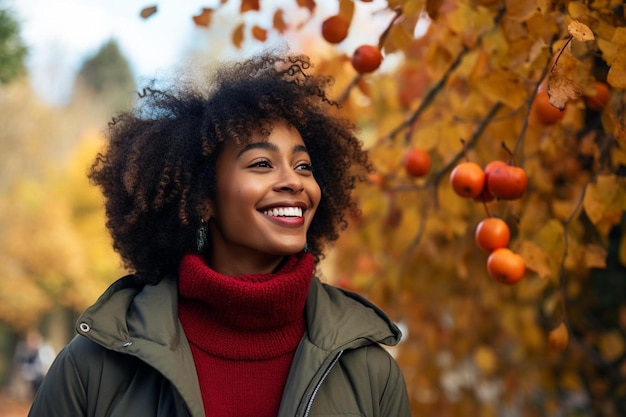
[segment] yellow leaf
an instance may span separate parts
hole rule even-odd
[[[516,74],[510,70],[500,69],[493,70],[482,80],[480,89],[482,94],[494,102],[502,102],[511,108],[518,108],[525,102],[527,95],[523,80]]]
[[[143,8],[140,12],[140,17],[146,19],[148,18],[157,12],[157,10],[158,10],[156,5],[152,6],[151,6]]]
[[[411,33],[407,31],[404,25],[400,25],[396,24],[390,28],[389,35],[385,44],[384,47],[386,53],[391,53],[397,50],[406,51],[410,48],[412,44],[414,39]]]
[[[615,224],[620,221],[622,213],[626,210],[626,181],[614,175],[600,175],[595,183],[589,184],[585,196],[583,203],[584,210],[592,223],[606,232]]]
[[[598,245],[590,244],[585,247],[584,255],[585,265],[589,268],[606,268],[606,261],[607,253],[606,249]]]
[[[505,0],[506,16],[513,20],[522,22],[526,20],[530,17],[537,12],[537,6],[534,0]]]
[[[571,1],[567,6],[569,15],[574,19],[579,19],[587,17],[589,14],[589,10],[587,6],[583,2],[577,1]]]
[[[244,23],[240,23],[235,29],[232,34],[232,41],[235,47],[240,49],[244,39],[244,27],[245,27]]]
[[[582,42],[591,40],[595,39],[594,35],[590,28],[586,25],[578,21],[574,20],[568,26],[568,30],[571,35],[577,40]]]
[[[618,57],[612,64],[608,72],[607,77],[607,81],[612,87],[622,89],[626,89],[626,57],[623,55],[626,54],[626,47],[621,47],[618,53]]]
[[[520,243],[519,247],[516,250],[522,257],[527,268],[536,272],[541,279],[544,279],[550,276],[553,272],[549,264],[549,260],[545,250],[533,242],[527,240]]]
[[[339,10],[338,15],[344,18],[347,22],[351,22],[354,12],[355,6],[353,1],[351,0],[339,0]]]

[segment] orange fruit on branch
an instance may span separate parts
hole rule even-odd
[[[354,52],[351,58],[351,62],[354,69],[361,74],[370,73],[378,69],[382,62],[382,55],[379,48],[377,46],[365,44],[358,47]]]
[[[507,248],[500,248],[493,251],[489,256],[487,260],[487,270],[490,276],[498,282],[508,284],[514,284],[523,278],[525,271],[525,264],[523,258],[518,254]]]
[[[481,221],[476,228],[475,233],[475,241],[480,248],[488,252],[491,252],[497,249],[508,246],[510,238],[510,230],[506,222],[500,218],[490,217]]]
[[[602,82],[597,81],[593,83],[593,89],[595,90],[595,94],[591,95],[585,95],[584,98],[586,104],[588,108],[598,111],[605,107],[609,100],[610,96],[610,91],[608,85]]]
[[[519,198],[523,195],[527,188],[528,184],[528,176],[523,168],[506,164],[498,164],[489,171],[486,183],[489,194],[495,197],[503,199],[511,200]]]
[[[339,15],[335,15],[330,17],[323,21],[321,28],[322,36],[326,41],[333,44],[337,44],[343,41],[347,37],[349,28],[349,22],[343,17]]]
[[[404,159],[404,165],[406,172],[410,175],[414,177],[421,177],[425,175],[430,171],[431,165],[431,159],[430,155],[426,150],[418,148],[410,148],[406,153]]]
[[[454,191],[460,196],[466,198],[475,198],[482,194],[485,181],[485,175],[483,169],[477,164],[473,162],[462,162],[453,169],[450,175],[450,183]]]

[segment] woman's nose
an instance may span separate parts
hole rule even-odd
[[[304,184],[300,175],[291,169],[286,169],[281,173],[279,178],[275,185],[275,189],[282,191],[285,191],[293,193],[297,193],[301,192],[304,188]]]

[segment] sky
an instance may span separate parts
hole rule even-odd
[[[198,13],[202,8],[216,5],[218,1],[206,0],[35,0],[8,0],[8,4],[20,22],[22,39],[29,48],[27,64],[34,89],[47,101],[58,104],[68,98],[75,74],[86,58],[95,54],[106,41],[113,39],[117,41],[122,52],[128,60],[139,83],[144,79],[156,77],[180,64],[190,52],[206,47],[207,52],[212,48],[209,42],[202,46],[207,38],[206,29],[196,28],[192,21],[192,16]],[[158,5],[158,12],[146,20],[140,17],[140,12],[145,6]],[[229,15],[225,9],[222,20],[238,18],[235,12]],[[227,24],[218,17],[213,21],[216,26]],[[235,11],[236,2],[231,2],[230,9]],[[229,37],[220,39],[222,46]],[[220,48],[221,56],[228,53]]]
[[[233,19],[240,19],[237,1],[230,0],[214,18],[211,28],[212,39],[206,29],[195,27],[191,18],[204,7],[215,7],[220,0],[3,0],[4,5],[8,5],[20,22],[22,39],[29,48],[27,63],[33,87],[45,101],[52,103],[62,103],[69,98],[75,74],[85,59],[94,54],[106,41],[113,39],[117,41],[122,52],[128,60],[139,85],[144,80],[165,76],[194,52],[212,53],[223,56],[242,54],[230,45],[230,31],[234,25]],[[337,0],[317,0],[317,17],[336,13]],[[263,0],[262,9],[272,10],[275,5],[293,5],[296,0]],[[158,5],[158,12],[146,20],[139,15],[143,7]],[[378,33],[385,28],[372,23],[371,30],[365,31],[371,42],[376,43]],[[244,18],[248,22],[269,18],[261,13],[247,13]],[[250,44],[243,54],[252,52],[261,45]],[[370,7],[380,7],[380,2],[369,3]],[[364,42],[368,40],[361,38],[352,42]],[[347,43],[344,48],[353,47]]]

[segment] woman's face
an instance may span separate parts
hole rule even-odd
[[[210,264],[213,269],[224,274],[233,276],[248,273],[272,272],[285,256],[301,252],[306,244],[306,235],[320,201],[321,190],[312,173],[310,157],[299,132],[284,122],[276,123],[268,138],[254,135],[251,142],[245,145],[226,144],[218,157],[216,167],[217,196],[212,208],[212,215],[209,223],[212,245]]]

